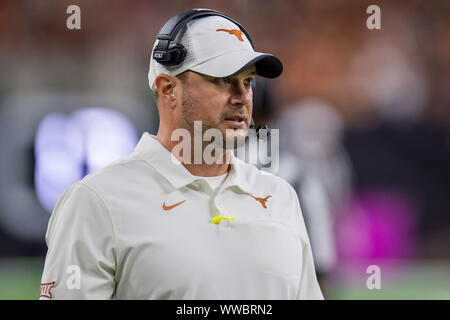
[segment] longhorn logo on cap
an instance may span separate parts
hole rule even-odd
[[[239,40],[243,42],[244,40],[242,36],[242,31],[238,29],[230,29],[232,30],[224,29],[218,29],[215,31],[222,31],[227,32],[231,35],[235,35]]]

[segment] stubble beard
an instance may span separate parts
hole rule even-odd
[[[236,129],[227,129],[226,132],[222,132],[218,127],[218,125],[225,120],[225,116],[221,115],[219,124],[214,125],[210,124],[209,121],[199,120],[201,119],[195,119],[195,111],[196,107],[200,102],[193,98],[188,87],[185,84],[182,97],[182,114],[185,127],[191,132],[192,137],[196,134],[203,137],[205,132],[210,129],[218,130],[221,133],[222,139],[221,143],[215,139],[211,142],[205,142],[204,145],[214,143],[215,146],[220,147],[225,151],[228,149],[235,149],[240,147],[245,144],[245,138],[247,134],[248,130],[243,131],[242,129],[234,130]],[[201,121],[201,128],[200,130],[194,125],[194,121]],[[232,133],[238,130],[242,132],[239,134],[234,134]]]

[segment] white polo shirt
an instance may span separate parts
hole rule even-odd
[[[315,274],[310,244],[295,191],[281,178],[264,172],[232,156],[231,170],[215,192],[203,178],[191,175],[183,165],[172,161],[171,153],[152,136],[145,132],[132,154],[88,176],[73,185],[61,196],[50,218],[46,238],[48,249],[41,283],[41,299],[314,299],[323,299]]]

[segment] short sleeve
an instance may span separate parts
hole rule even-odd
[[[101,196],[88,186],[82,183],[75,183],[61,196],[50,218],[46,235],[46,241],[48,248],[41,281],[40,299],[112,299],[114,295],[115,285],[114,277],[116,268],[115,239],[114,225],[107,207]]]

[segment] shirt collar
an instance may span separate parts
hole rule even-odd
[[[231,158],[231,163],[229,175],[222,186],[222,189],[225,189],[229,187],[236,186],[240,188],[243,192],[247,193],[251,192],[248,183],[249,178],[246,173],[243,166],[248,165],[238,158],[232,153]]]
[[[190,184],[200,178],[191,174],[182,164],[178,159],[157,140],[155,136],[145,132],[142,136],[135,149],[135,151],[143,155],[146,161],[151,165],[173,185],[177,189]],[[245,192],[249,192],[248,184],[245,175],[242,161],[237,158],[232,153],[231,158],[231,164],[229,173],[221,188],[222,189],[234,186],[238,187]]]

